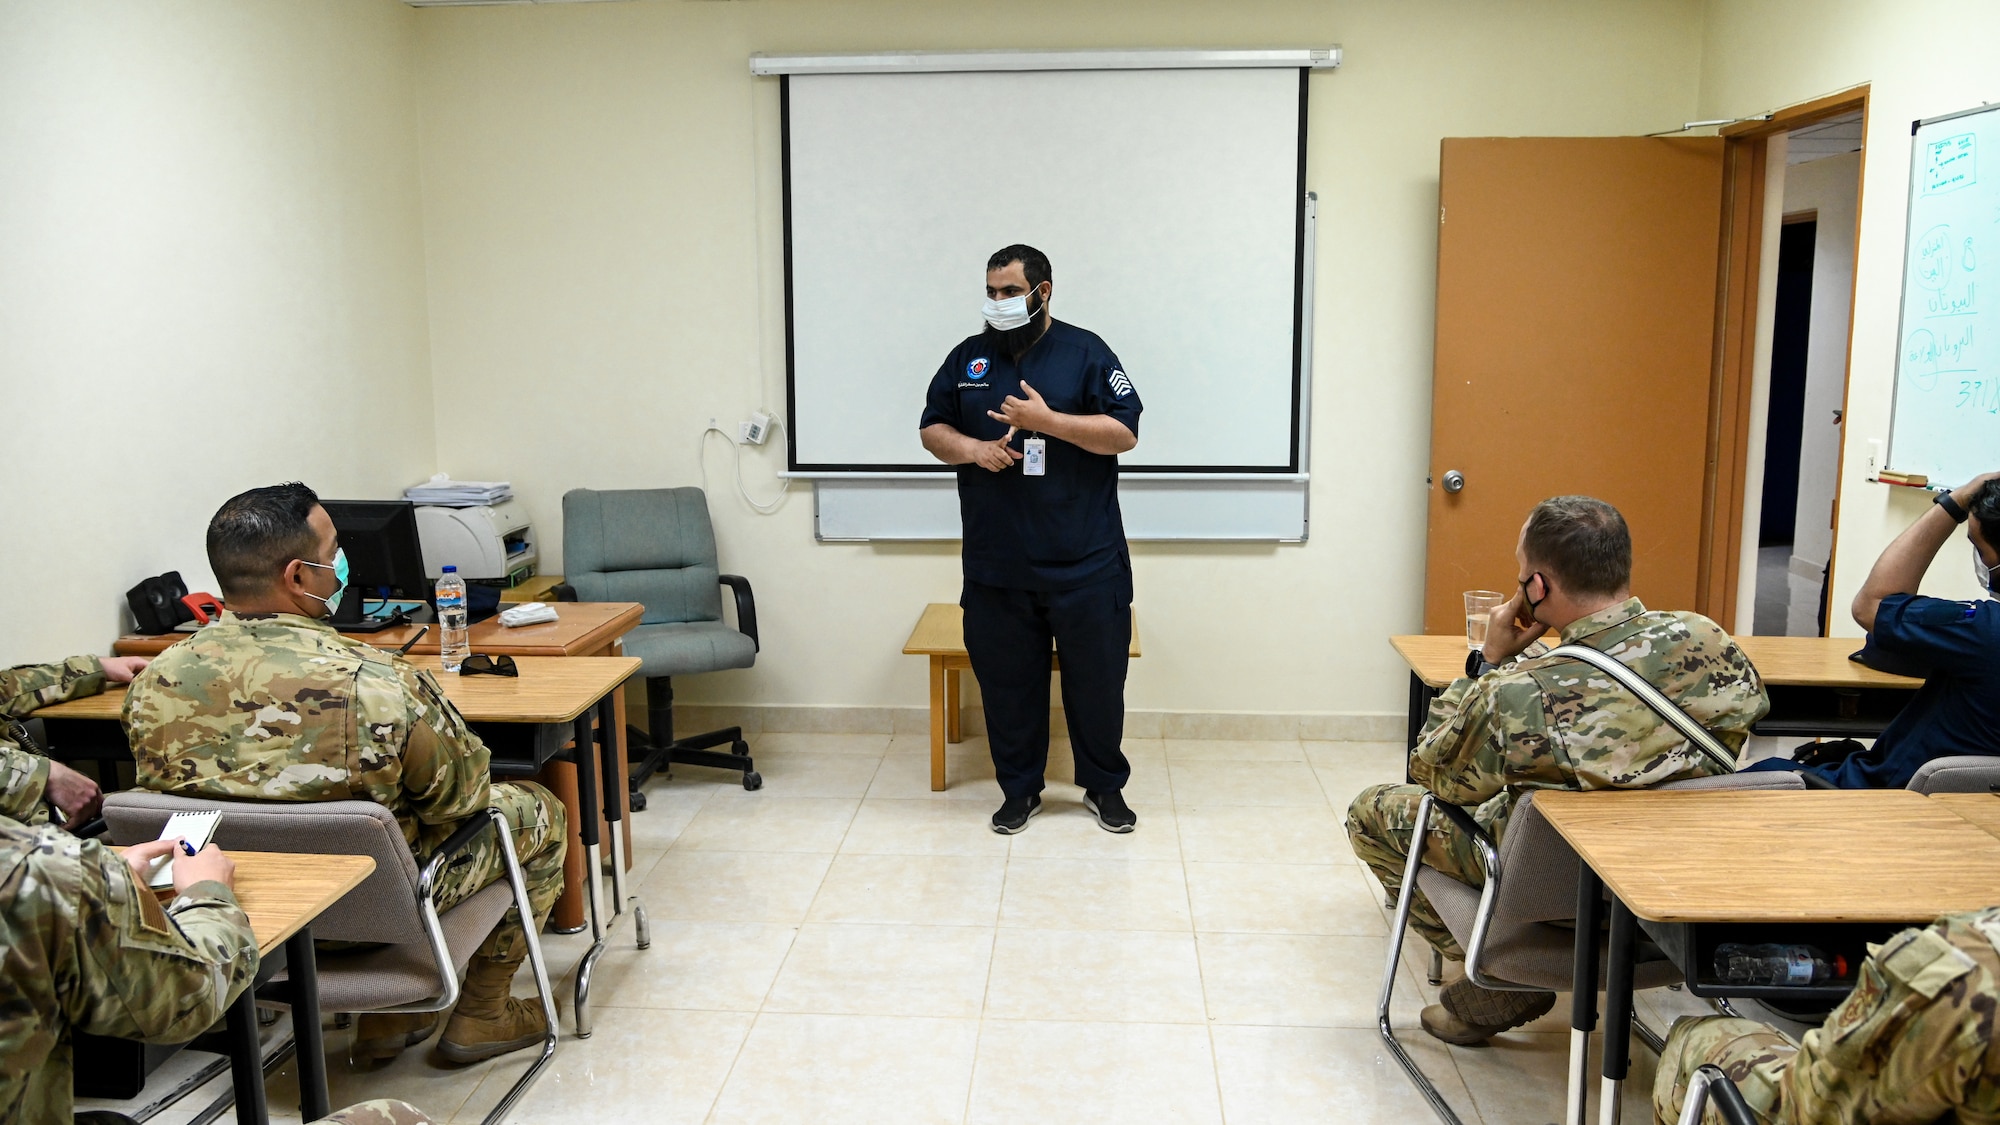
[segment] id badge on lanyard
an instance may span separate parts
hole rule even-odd
[[[1044,476],[1046,469],[1046,440],[1039,436],[1024,439],[1023,446],[1023,473],[1027,476]]]

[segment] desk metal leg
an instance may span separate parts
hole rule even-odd
[[[255,988],[247,986],[231,1007],[227,1016],[225,1035],[229,1046],[237,1122],[241,1125],[268,1125],[261,1044],[258,1027]]]
[[[1618,1125],[1620,1120],[1622,1085],[1629,1071],[1629,1061],[1637,923],[1631,911],[1614,894],[1610,901],[1610,921],[1604,1006],[1603,1075],[1599,1118],[1601,1125]]]
[[[305,925],[285,943],[288,974],[288,983],[298,1074],[301,1116],[304,1121],[311,1122],[326,1117],[331,1111],[322,1034],[315,952],[310,927]]]
[[[1571,1037],[1567,1087],[1566,1125],[1584,1125],[1587,1112],[1587,1045],[1597,1023],[1598,945],[1597,939],[1603,915],[1602,881],[1587,864],[1580,864],[1575,929]]]
[[[649,920],[644,905],[626,893],[626,861],[622,820],[626,798],[626,788],[615,784],[605,787],[605,813],[611,837],[613,895],[612,900],[613,920],[626,909],[628,901],[634,913],[636,947],[643,950],[650,946]],[[598,746],[601,757],[599,777],[619,778],[617,739],[622,736],[622,727],[616,723],[616,692],[598,702]]]
[[[574,720],[574,759],[578,777],[579,810],[583,820],[580,832],[585,851],[585,873],[586,899],[593,943],[580,962],[575,989],[574,1011],[577,1037],[588,1038],[594,1030],[589,1007],[589,990],[594,963],[603,954],[605,929],[599,900],[602,871],[599,828],[600,788],[595,738],[593,729],[594,709],[588,709]]]
[[[1413,670],[1410,674],[1407,721],[1407,748],[1414,750],[1418,743],[1433,692]]]

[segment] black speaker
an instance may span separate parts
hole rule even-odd
[[[193,620],[193,613],[179,600],[189,592],[177,570],[146,579],[127,591],[128,605],[132,611],[138,632],[145,634],[162,634],[172,632],[179,623]]]

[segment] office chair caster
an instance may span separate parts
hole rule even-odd
[[[630,811],[635,812],[645,811],[647,807],[647,796],[641,791],[634,789],[629,791],[627,804]]]
[[[755,771],[746,771],[742,781],[743,789],[753,791],[760,789],[763,783],[761,775]]]

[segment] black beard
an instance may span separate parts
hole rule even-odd
[[[1032,310],[1028,323],[1012,329],[1003,330],[995,328],[990,324],[984,324],[984,334],[991,345],[997,350],[1004,350],[1009,357],[1017,360],[1039,340],[1047,327],[1045,300],[1040,305]]]

